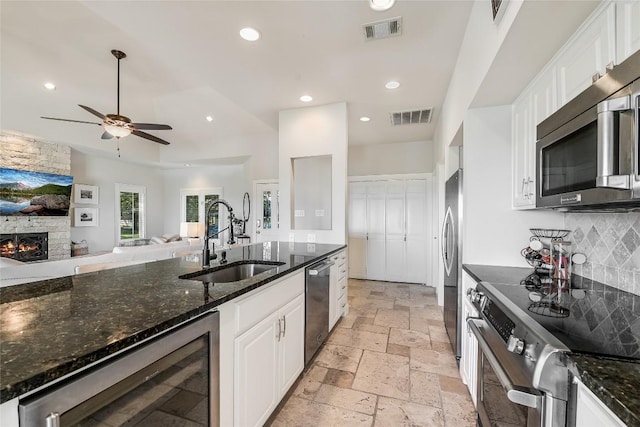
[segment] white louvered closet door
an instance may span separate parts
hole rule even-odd
[[[430,240],[430,192],[429,181],[425,179],[405,180],[362,181],[350,183],[349,238],[349,277],[365,279],[417,283],[428,283],[427,276],[432,262],[428,254],[428,244]]]
[[[386,182],[369,182],[367,186],[367,237],[366,260],[366,278],[372,280],[386,280],[386,264],[385,260],[386,256],[385,243],[386,239],[385,230],[385,215],[386,213],[385,204]]]
[[[367,182],[354,182],[350,184],[349,203],[348,256],[349,277],[361,279],[366,279],[367,233]]]
[[[385,280],[392,281],[406,281],[407,274],[406,255],[406,238],[405,219],[406,215],[405,206],[405,202],[406,190],[404,181],[388,181],[386,184],[386,194],[385,217],[386,231],[385,246],[386,258],[385,256],[386,269]]]
[[[408,268],[406,270],[405,281],[415,283],[426,283],[431,260],[427,254],[427,250],[429,239],[428,225],[431,219],[429,213],[427,200],[428,196],[427,180],[412,180],[406,182],[406,263]]]

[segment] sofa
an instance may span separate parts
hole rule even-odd
[[[95,255],[91,255],[76,257],[60,260],[26,263],[0,257],[0,287],[72,275],[78,272],[94,271],[172,258],[176,254],[182,254],[186,252],[203,250],[203,241],[199,238],[188,239],[158,243],[141,246],[120,246],[113,248],[112,252]]]

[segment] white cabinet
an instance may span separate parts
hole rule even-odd
[[[604,75],[608,65],[622,62],[616,59],[616,43],[620,46],[621,38],[626,41],[622,42],[626,47],[622,48],[627,56],[639,48],[640,40],[640,30],[630,24],[622,30],[620,22],[625,22],[631,19],[624,15],[640,16],[639,2],[626,2],[621,0],[618,4],[611,2],[604,2],[585,22],[582,26],[521,94],[512,105],[512,208],[517,209],[530,209],[536,207],[536,153],[535,146],[537,139],[536,127],[545,119],[592,84],[592,77],[596,74]],[[618,22],[618,33],[616,36],[616,18]]]
[[[531,101],[531,96],[529,92],[525,92],[520,97],[512,106],[512,160],[513,164],[512,201],[513,207],[519,209],[535,207],[535,197],[531,197],[532,173],[532,162],[535,163],[535,157],[531,158],[535,150],[535,143],[531,144],[534,139],[534,126],[532,126]]]
[[[303,274],[296,274],[235,304],[235,320],[237,336],[234,341],[234,425],[243,426],[252,426],[263,425],[304,368],[304,325],[305,319],[304,278]]]
[[[478,344],[477,340],[466,323],[468,318],[477,318],[479,314],[473,305],[467,300],[466,295],[467,289],[476,287],[476,282],[465,272],[463,272],[462,279],[463,300],[461,317],[462,321],[461,329],[462,333],[461,342],[461,349],[460,372],[463,382],[466,383],[474,405],[477,407],[477,372],[478,350]]]
[[[615,50],[616,40],[616,3],[610,3],[603,10],[589,18],[589,22],[583,26],[558,57],[556,63],[558,74],[560,106],[572,99],[592,84],[592,78],[596,73],[602,75],[606,72],[607,64],[616,64]]]
[[[576,426],[585,427],[623,427],[627,425],[623,422],[608,408],[582,383],[576,379],[577,383]]]
[[[429,181],[425,179],[390,179],[377,181],[355,182],[350,183],[349,241],[349,277],[376,280],[422,283],[427,283],[428,267],[429,219],[431,211],[429,207]]]
[[[513,163],[512,204],[514,208],[519,209],[536,208],[536,176],[535,172],[536,158],[537,125],[557,110],[557,89],[555,68],[551,67],[544,70],[513,104],[512,109],[512,159]]]
[[[345,315],[347,296],[347,257],[346,252],[344,250],[334,255],[330,258],[335,262],[331,269],[330,289],[329,302],[329,331],[331,331],[341,316]]]
[[[640,49],[640,25],[637,24],[640,22],[640,2],[636,0],[620,0],[616,2],[616,31],[617,35],[616,39],[617,49],[617,63],[621,63],[632,54]]]

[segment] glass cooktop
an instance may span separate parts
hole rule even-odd
[[[573,351],[578,352],[627,358],[640,360],[640,296],[629,293],[580,276],[573,276],[571,286],[558,286],[558,282],[554,282],[533,274],[523,278],[520,284],[492,284],[494,287]]]

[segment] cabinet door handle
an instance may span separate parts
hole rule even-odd
[[[283,324],[282,333],[282,337],[285,337],[286,333],[286,316],[283,316],[282,318]]]
[[[530,185],[534,183],[533,178],[532,180],[530,176],[528,179],[528,183],[527,188],[529,197],[532,198],[535,196],[535,193],[530,190]]]
[[[521,192],[524,198],[525,197],[526,199],[526,192],[525,190],[526,180],[524,177],[522,180],[522,190]]]
[[[282,340],[281,339],[282,329],[281,319],[279,317],[278,322],[278,331],[276,335],[278,341]]]
[[[344,308],[345,308],[346,304],[347,303],[342,303],[341,307]]]
[[[344,287],[343,285],[341,289],[345,289],[346,288],[346,284]]]

